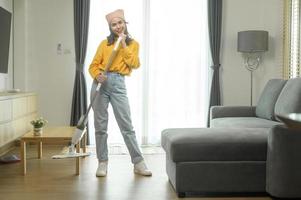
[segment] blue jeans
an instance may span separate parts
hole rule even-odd
[[[125,82],[125,77],[117,73],[112,73],[108,72],[107,75],[107,80],[102,84],[98,94],[92,106],[94,113],[94,117],[95,135],[96,145],[97,157],[99,161],[108,161],[107,133],[108,119],[108,107],[109,103],[111,103],[116,121],[122,134],[125,143],[130,154],[132,163],[137,163],[143,160],[141,152],[137,143],[135,132],[133,129],[131,118],[130,111]],[[94,81],[91,90],[91,100],[96,91],[97,83],[98,82]]]

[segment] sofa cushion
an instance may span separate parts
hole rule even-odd
[[[296,78],[292,79],[289,79],[283,88],[276,102],[275,107],[275,114],[281,115],[285,115],[291,113],[300,113],[301,111],[301,78]]]
[[[162,136],[161,140],[162,146],[165,150],[168,157],[170,159],[174,162],[207,161],[265,161],[267,152],[267,134],[269,130],[268,128],[210,128],[211,129],[203,128],[178,128],[176,129],[167,129],[162,131]]]
[[[262,118],[266,119],[273,120],[275,119],[274,112],[276,102],[280,93],[286,82],[286,80],[278,79],[270,79],[265,86],[257,103],[256,110],[256,116]]]
[[[231,128],[235,127],[236,128],[270,128],[274,126],[275,125],[282,124],[282,123],[270,120],[254,117],[226,117],[222,118],[216,118],[211,120],[210,123],[210,127],[214,127],[219,128],[217,127]]]

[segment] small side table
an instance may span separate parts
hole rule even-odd
[[[295,128],[297,126],[293,125],[294,128],[290,128],[284,125],[277,125],[272,128],[269,133],[268,138],[267,158],[266,183],[266,189],[269,194],[275,197],[284,198],[300,198],[301,196],[301,134],[301,129]],[[296,121],[293,123],[301,123]]]
[[[73,135],[75,130],[75,127],[66,126],[64,127],[45,127],[41,136],[34,136],[33,131],[30,131],[23,136],[21,138],[21,146],[20,150],[21,158],[22,174],[25,175],[27,171],[26,166],[26,144],[27,142],[31,142],[38,143],[38,158],[41,159],[42,157],[42,146],[43,142],[52,143],[66,143],[70,141],[71,141]],[[83,152],[86,152],[86,133],[85,131],[83,138],[82,136],[83,144]],[[76,175],[79,175],[79,157],[75,158],[76,162]],[[80,146],[81,140],[76,146],[77,152],[80,152]]]
[[[301,113],[289,113],[291,114],[283,115],[276,115],[276,117],[280,119],[288,128],[292,129],[301,130]]]

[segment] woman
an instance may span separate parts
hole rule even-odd
[[[129,103],[128,101],[124,77],[130,74],[133,69],[137,69],[140,65],[139,56],[139,44],[129,36],[123,10],[119,9],[106,15],[106,17],[110,30],[110,34],[106,39],[102,41],[98,48],[95,56],[89,68],[90,74],[94,80],[91,91],[92,97],[96,91],[96,87],[98,83],[102,84],[93,106],[96,144],[97,156],[99,163],[96,173],[97,177],[106,176],[107,172],[108,158],[107,137],[108,113],[108,104],[111,103],[115,117],[131,157],[131,160],[134,165],[134,172],[141,175],[148,176],[153,175],[147,167],[138,146],[135,133],[131,120]],[[107,64],[115,43],[118,37],[122,38],[121,43],[115,58],[108,72],[104,75],[105,65]]]

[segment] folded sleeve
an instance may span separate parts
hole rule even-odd
[[[92,62],[89,67],[89,72],[92,78],[95,79],[97,75],[98,75],[104,71],[104,63],[103,65],[104,57],[103,59],[104,51],[104,40],[99,46],[93,59]]]

